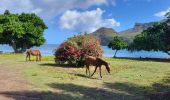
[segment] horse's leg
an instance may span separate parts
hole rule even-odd
[[[90,76],[92,77],[96,71],[98,66],[95,66],[95,69],[92,75]]]
[[[31,61],[30,57],[30,53],[29,56],[29,61]]]
[[[86,76],[87,74],[87,70],[89,73],[89,77],[90,75],[89,65],[86,65]]]
[[[38,55],[36,55],[36,61],[38,61]]]
[[[39,53],[39,61],[41,61],[41,53]]]
[[[39,53],[37,56],[37,61],[39,61]]]
[[[39,53],[37,56],[37,61],[40,61],[39,58],[40,60]]]
[[[87,74],[87,69],[88,65],[86,65],[86,76]]]
[[[89,73],[89,77],[90,75],[90,69],[88,67]]]
[[[38,51],[37,56],[37,61],[40,61],[40,56]]]
[[[89,75],[90,77],[90,67],[89,69],[90,64],[88,67]]]
[[[101,79],[102,78],[101,71],[101,66],[99,66],[100,74]]]
[[[28,55],[27,53],[26,57],[26,61],[27,61]]]

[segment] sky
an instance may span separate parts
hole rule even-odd
[[[170,0],[1,0],[0,3],[0,14],[3,14],[6,9],[10,10],[13,13],[23,13],[21,12],[30,13],[35,13],[43,19],[48,28],[49,29],[45,30],[44,35],[46,39],[46,44],[59,44],[66,40],[68,37],[85,32],[90,33],[102,27],[112,28],[118,32],[128,29],[133,27],[135,23],[145,23],[149,22],[158,21],[165,18],[164,15],[166,12],[170,11]]]

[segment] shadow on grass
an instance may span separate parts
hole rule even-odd
[[[52,84],[47,84],[52,88],[53,88],[57,90],[62,90],[62,92],[58,93],[47,91],[48,92],[30,91],[14,91],[0,92],[0,96],[1,95],[17,100],[148,100],[140,94],[136,94],[134,93],[140,89],[136,86],[137,87],[130,86],[133,84],[129,85],[125,84],[127,83],[120,83],[113,84],[109,83],[105,83],[106,86],[112,89],[106,89],[90,87],[83,86],[72,84],[50,83]],[[114,86],[115,88],[112,87]]]
[[[50,66],[50,67],[62,67],[62,68],[80,68],[80,67],[76,67],[77,66],[69,65],[70,64],[42,63],[42,64],[39,64],[40,66]],[[81,68],[82,68],[82,67]]]
[[[152,84],[152,89],[156,91],[157,92],[170,92],[170,76],[165,78],[164,78],[161,83],[156,83]]]
[[[68,93],[73,94],[78,94],[82,96],[80,97],[84,100],[148,100],[142,95],[144,94],[139,94],[135,92],[140,90],[140,87],[133,87],[135,86],[131,84],[129,85],[128,85],[125,83],[118,84],[120,83],[112,84],[113,85],[106,83],[105,84],[109,87],[104,89],[100,88],[96,88],[83,86],[72,84],[63,84],[57,83],[53,83],[51,84],[47,84],[51,87],[55,89],[60,89],[64,91],[64,92],[70,94]],[[117,86],[114,88],[111,86]],[[112,87],[112,88],[111,90],[110,87]]]
[[[99,78],[95,78],[84,74],[74,73],[69,73],[71,74],[79,77],[92,79],[101,80]]]
[[[114,59],[125,59],[130,60],[143,61],[147,61],[160,62],[166,62],[170,63],[170,59],[158,58],[133,58],[121,57],[117,57]]]
[[[84,74],[74,73],[70,73],[73,75],[80,77],[86,78],[90,78],[90,77]]]
[[[103,89],[102,87],[100,88],[90,87],[72,84],[68,84],[54,83],[48,84],[48,86],[55,89],[59,89],[64,91],[65,92],[69,94],[69,93],[76,94],[80,94],[83,99],[106,100],[169,100],[170,98],[170,77],[166,77],[161,83],[155,83],[150,86],[141,86],[136,84],[128,83],[118,83],[120,82],[114,83],[106,83],[108,82],[103,83]]]
[[[146,95],[146,97],[149,97],[150,99],[151,100],[170,100],[170,77],[165,78],[167,79],[162,80],[162,82],[160,83],[156,83],[152,84],[151,89],[152,87],[153,93],[151,92]]]
[[[121,91],[123,91],[134,96],[136,100],[137,97],[139,99],[137,100],[141,99],[140,100],[144,99],[143,100],[149,99],[150,100],[170,100],[170,85],[167,85],[167,81],[166,81],[162,83],[155,83],[150,87],[139,86],[134,84],[116,83],[105,83],[104,85],[108,88],[115,90],[115,89]]]
[[[64,83],[53,83],[47,84],[47,85],[55,90],[61,90],[61,92],[52,92],[48,91],[44,92],[36,91],[14,91],[0,92],[0,96],[1,95],[17,100],[169,100],[170,95],[168,94],[167,96],[163,95],[159,95],[158,91],[169,93],[168,90],[170,90],[169,82],[169,78],[162,83],[156,83],[154,84],[150,87],[145,87],[134,84],[128,83],[103,83],[103,87],[99,88],[95,87],[85,86],[67,83],[63,84]]]
[[[69,95],[70,94],[64,94],[51,92],[49,91],[45,92],[35,91],[7,91],[5,92],[0,92],[0,96],[4,96],[13,100],[13,99],[16,100],[76,100],[77,98],[77,97]]]

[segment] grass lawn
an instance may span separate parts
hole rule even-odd
[[[76,68],[69,66],[56,65],[54,62],[54,57],[42,57],[43,61],[39,62],[31,61],[33,62],[25,62],[25,55],[15,54],[0,54],[0,65],[2,64],[7,67],[11,69],[20,69],[21,74],[21,78],[25,79],[30,82],[34,86],[28,91],[16,91],[14,92],[22,93],[30,95],[31,94],[37,94],[38,97],[45,100],[146,100],[145,95],[151,93],[167,91],[170,91],[170,60],[149,60],[131,59],[127,59],[103,58],[111,64],[111,74],[107,73],[104,67],[102,67],[102,72],[103,78],[100,78],[98,71],[94,76],[90,78],[85,75],[85,68]],[[95,70],[91,67],[91,73]]]

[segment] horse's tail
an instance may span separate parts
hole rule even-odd
[[[28,55],[28,51],[24,52],[26,53],[26,60],[27,62]]]

